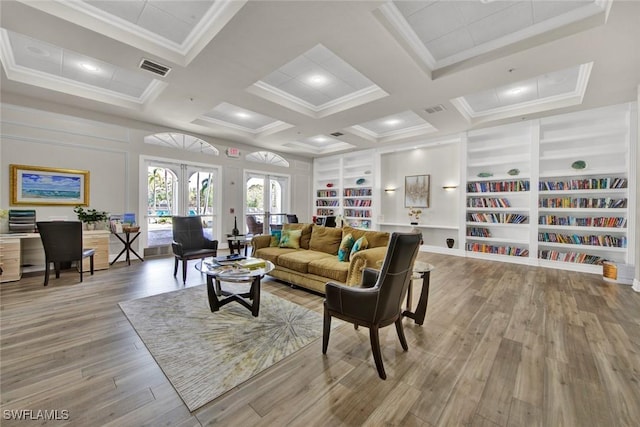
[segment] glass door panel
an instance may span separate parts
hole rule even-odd
[[[281,229],[282,225],[285,221],[289,202],[288,194],[289,178],[286,176],[280,176],[265,174],[257,172],[245,172],[245,207],[246,205],[245,216],[246,232],[250,234],[263,233],[268,233],[272,230]]]

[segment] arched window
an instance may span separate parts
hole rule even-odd
[[[186,134],[170,132],[172,133],[160,133],[146,136],[143,141],[148,144],[158,145],[173,148],[205,154],[215,156],[219,156],[219,150],[207,142],[199,138]]]
[[[268,151],[259,151],[257,152],[250,153],[245,156],[245,160],[249,161],[266,164],[285,167],[289,167],[289,162],[279,155]]]

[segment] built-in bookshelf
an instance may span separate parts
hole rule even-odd
[[[549,267],[601,273],[603,261],[630,263],[630,237],[635,229],[635,171],[629,164],[636,154],[631,145],[635,130],[633,119],[637,113],[635,104],[623,104],[609,107],[545,118],[529,122],[468,132],[466,143],[466,174],[465,249],[467,255],[514,262],[524,262]]]
[[[540,119],[540,152],[538,198],[538,257],[541,265],[601,273],[603,261],[628,262],[629,216],[630,198],[634,197],[629,191],[629,146],[631,127],[630,106],[626,104],[617,106]]]
[[[374,158],[372,153],[361,152],[350,155],[334,156],[314,159],[315,215],[320,216],[334,215],[342,218],[344,224],[357,228],[372,229],[374,225],[374,211],[375,205],[374,184]]]
[[[507,260],[514,262],[528,262],[530,255],[531,161],[532,123],[519,124],[468,132],[466,143],[466,171],[467,179],[466,188],[465,249],[468,256]]]

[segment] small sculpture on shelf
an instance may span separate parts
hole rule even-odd
[[[409,210],[408,214],[410,218],[410,224],[413,225],[418,225],[420,217],[422,213],[422,210],[418,208],[412,207]]]
[[[231,234],[234,236],[238,236],[240,233],[237,224],[237,218],[238,217],[234,216],[234,226]]]

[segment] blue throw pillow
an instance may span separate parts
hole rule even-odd
[[[271,233],[270,247],[278,247],[280,242],[282,230],[272,230]]]
[[[342,262],[349,262],[349,255],[351,251],[352,247],[354,243],[354,239],[351,233],[344,236],[340,244],[338,252],[338,260]]]

